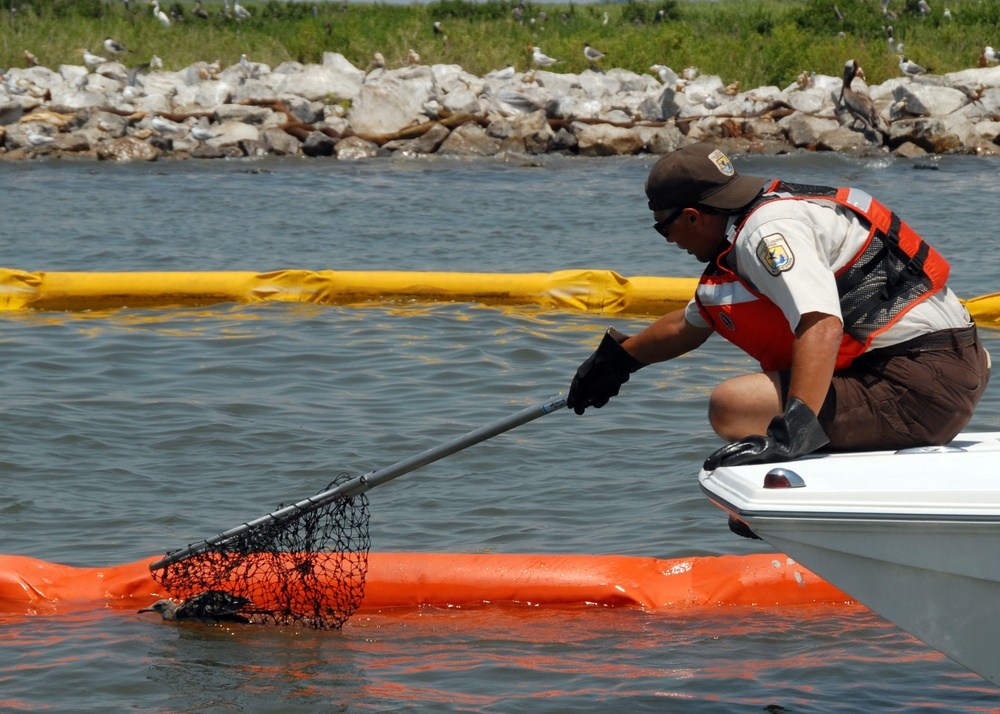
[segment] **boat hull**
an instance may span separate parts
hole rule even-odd
[[[818,456],[787,463],[723,468],[700,474],[701,487],[711,500],[748,525],[755,534],[906,631],[990,681],[1000,686],[1000,620],[996,616],[996,603],[1000,601],[1000,477],[1000,433],[962,434],[948,448]],[[764,487],[768,473],[790,473],[789,486]]]

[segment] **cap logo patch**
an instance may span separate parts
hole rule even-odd
[[[708,157],[716,166],[720,172],[726,176],[733,176],[735,172],[734,168],[728,157],[720,150],[717,149],[710,153]]]
[[[773,234],[763,238],[757,248],[756,254],[770,274],[776,276],[783,272],[791,269],[794,264],[794,256],[784,237],[780,234]]]

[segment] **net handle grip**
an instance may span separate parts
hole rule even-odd
[[[377,486],[541,417],[566,407],[566,399],[560,394],[535,405],[526,408],[398,462],[347,481],[334,488],[275,511],[187,547],[167,554],[164,558],[150,564],[150,571],[158,570],[203,552],[222,542],[238,536],[251,529],[294,514],[312,511],[338,498],[347,498],[359,495]]]

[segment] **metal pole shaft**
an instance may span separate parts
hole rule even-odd
[[[334,488],[275,511],[187,547],[173,552],[150,565],[150,570],[158,570],[205,551],[218,544],[238,536],[256,527],[299,513],[312,511],[336,499],[353,497],[391,480],[524,424],[565,407],[567,402],[563,396],[555,396],[541,403],[524,409],[432,448],[391,465],[350,480]]]

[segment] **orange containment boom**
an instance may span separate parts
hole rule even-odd
[[[667,560],[633,556],[562,555],[371,553],[362,611],[425,606],[448,607],[495,605],[636,607],[655,612],[721,606],[776,606],[849,603],[851,598],[783,555],[714,556]],[[110,567],[73,567],[15,555],[0,556],[0,612],[47,614],[82,607],[107,607],[136,610],[169,595],[152,579],[148,566],[159,558]]]

